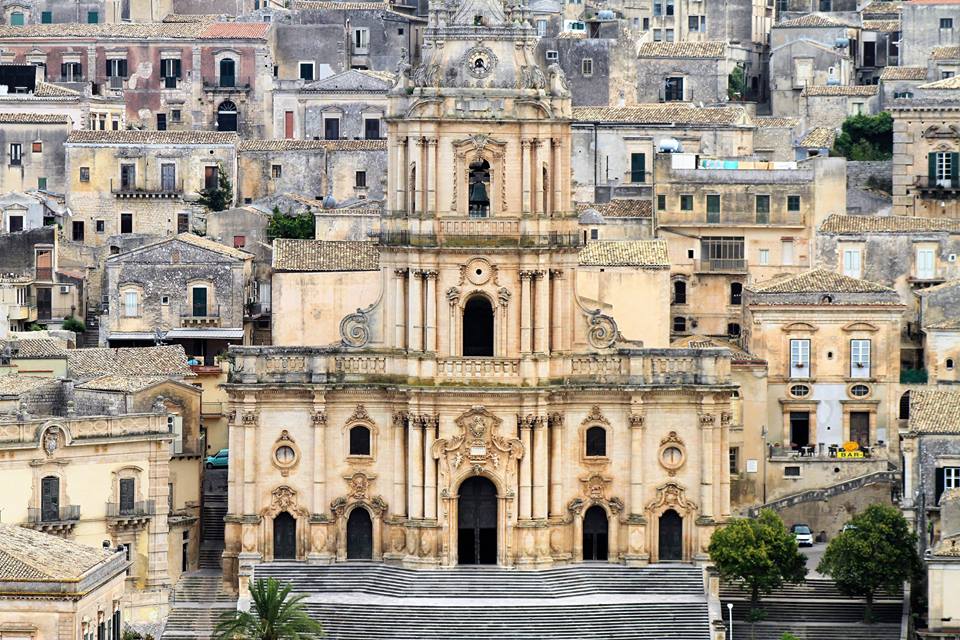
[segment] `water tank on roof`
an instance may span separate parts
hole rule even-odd
[[[599,20],[612,20],[616,18],[614,11],[607,9],[602,9],[597,13]]]
[[[658,145],[658,152],[663,153],[680,153],[682,149],[680,142],[674,138],[665,138],[660,141]]]
[[[850,44],[849,38],[844,37],[840,37],[835,39],[835,48],[839,49],[848,47]]]

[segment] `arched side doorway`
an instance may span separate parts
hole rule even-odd
[[[586,511],[583,522],[583,561],[608,561],[608,545],[609,535],[607,515],[603,508],[595,505]]]
[[[458,563],[466,565],[491,565],[497,563],[497,532],[498,510],[496,487],[490,480],[476,475],[464,481],[460,486],[458,505]]]
[[[364,507],[356,507],[351,512],[347,522],[347,560],[373,560],[373,527],[371,517]]]
[[[233,102],[228,100],[221,103],[218,108],[217,117],[217,130],[223,132],[234,132],[238,131],[238,111],[236,106]]]
[[[475,295],[466,302],[463,313],[462,354],[467,357],[492,357],[494,353],[494,312],[490,302],[484,295]]]
[[[296,520],[288,511],[283,511],[276,515],[273,521],[273,556],[275,560],[291,560],[296,559]]]
[[[668,509],[660,515],[658,526],[659,533],[658,548],[658,560],[663,561],[683,561],[683,520],[679,513],[672,509]]]

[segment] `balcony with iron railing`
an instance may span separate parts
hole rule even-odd
[[[403,212],[390,212],[381,219],[381,229],[378,235],[381,243],[389,246],[452,247],[511,247],[534,248],[578,248],[582,241],[575,216],[533,217],[516,217],[496,215],[435,217],[431,216],[409,215]]]
[[[218,93],[231,93],[235,92],[244,93],[250,91],[252,87],[252,79],[248,76],[233,76],[221,75],[212,80],[204,77],[202,85],[204,91]]]
[[[118,198],[174,198],[181,197],[184,192],[182,179],[161,179],[157,181],[120,180],[117,184],[112,178],[110,182],[111,193]]]
[[[219,306],[211,306],[189,305],[186,310],[180,314],[181,322],[181,326],[200,327],[218,327],[221,323],[221,315]]]
[[[24,526],[51,534],[66,534],[73,530],[80,519],[80,505],[68,505],[64,506],[29,507],[27,521]]]
[[[716,273],[720,274],[724,273],[739,274],[746,273],[748,265],[747,260],[742,258],[703,258],[695,261],[695,271],[698,273]]]
[[[126,78],[121,76],[110,76],[107,80],[107,86],[110,90],[115,91],[121,91],[124,89],[124,85]]]
[[[146,522],[156,514],[155,500],[142,500],[144,501],[124,502],[107,502],[105,506],[105,516],[112,526],[128,526],[142,524]]]
[[[951,199],[960,197],[960,180],[956,179],[949,179],[933,177],[926,175],[916,177],[912,186],[917,189],[922,197],[927,197],[941,199]]]

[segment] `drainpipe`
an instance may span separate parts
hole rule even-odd
[[[593,137],[594,173],[594,203],[596,200],[597,188],[599,185],[599,169],[598,165],[599,161],[598,146],[598,130],[597,123],[593,122]]]

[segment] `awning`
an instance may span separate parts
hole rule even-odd
[[[120,341],[124,340],[137,341],[155,341],[156,335],[152,332],[117,332],[109,334],[108,339],[110,341]]]
[[[164,334],[163,340],[184,339],[209,339],[232,340],[243,340],[244,332],[242,328],[177,328],[171,329]]]

